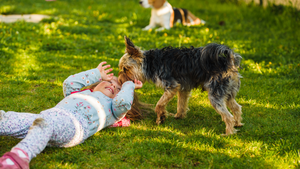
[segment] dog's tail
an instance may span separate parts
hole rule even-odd
[[[208,73],[213,74],[220,72],[227,71],[231,69],[236,69],[240,68],[240,63],[242,58],[239,54],[235,53],[228,47],[224,45],[213,43],[211,43],[202,48],[201,49],[201,53],[200,62],[202,69]]]

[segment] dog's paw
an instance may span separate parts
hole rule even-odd
[[[174,116],[174,118],[178,119],[182,119],[186,117],[186,115],[182,113],[176,113]]]
[[[229,136],[237,133],[238,130],[233,128],[229,129],[226,129],[226,134],[221,134],[221,136]]]
[[[161,27],[159,28],[158,28],[154,31],[159,32],[166,30],[168,30],[168,28],[162,27]]]
[[[175,117],[175,114],[173,113],[168,113],[168,116]]]
[[[235,124],[234,127],[243,127],[244,123],[237,123],[239,124]]]
[[[159,125],[163,123],[166,119],[166,116],[159,116],[161,117],[157,117],[156,121],[157,125]]]
[[[145,27],[141,30],[145,31],[152,30],[153,26],[148,25],[148,26]]]
[[[221,136],[226,137],[226,136],[230,136],[236,134],[236,132],[235,133],[227,134],[221,134]],[[237,131],[239,130],[235,130]]]

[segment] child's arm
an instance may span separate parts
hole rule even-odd
[[[113,70],[111,69],[109,69],[105,70],[105,69],[110,67],[110,65],[102,66],[107,62],[101,62],[98,66],[97,68],[86,71],[73,75],[70,76],[64,81],[63,86],[63,92],[65,97],[69,95],[73,92],[76,91],[80,91],[82,87],[88,86],[96,82],[103,80],[109,80],[112,78],[113,74],[107,74]]]
[[[112,105],[113,110],[113,114],[118,120],[123,118],[126,114],[127,111],[131,109],[131,107],[134,97],[134,89],[138,89],[142,87],[142,82],[136,79],[134,84],[132,81],[128,81],[123,84],[121,90],[113,100]]]

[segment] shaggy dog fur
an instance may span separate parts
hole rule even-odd
[[[238,69],[240,64],[241,56],[235,53],[227,46],[213,43],[202,47],[196,48],[192,47],[188,48],[179,48],[167,47],[160,49],[155,49],[142,51],[131,42],[129,38],[125,37],[126,50],[119,62],[119,79],[128,80],[140,79],[143,83],[148,80],[154,82],[157,86],[162,87],[165,91],[163,95],[158,102],[155,108],[157,115],[156,123],[161,124],[166,118],[169,113],[165,109],[167,104],[176,94],[178,95],[177,112],[174,116],[176,118],[185,118],[188,108],[188,101],[192,89],[199,87],[208,92],[208,97],[212,106],[221,116],[226,126],[226,135],[235,134],[236,132],[235,126],[242,126],[241,107],[235,100],[240,87],[240,75]],[[233,115],[228,111],[227,107],[232,111]]]

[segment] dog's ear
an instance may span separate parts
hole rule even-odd
[[[153,7],[157,9],[161,8],[166,1],[167,0],[155,0],[153,3]]]
[[[125,42],[126,47],[131,47],[135,48],[135,47],[131,40],[126,36],[124,36]]]
[[[140,52],[139,51],[131,41],[130,39],[125,36],[124,39],[125,39],[126,51],[127,53],[133,56],[139,56],[140,54]]]

